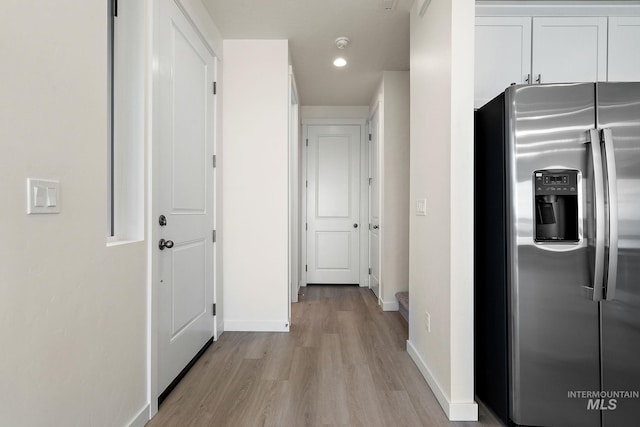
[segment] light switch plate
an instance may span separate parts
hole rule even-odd
[[[60,185],[59,181],[28,178],[27,181],[27,197],[28,201],[27,210],[27,214],[54,214],[60,212]]]
[[[426,216],[426,199],[416,200],[416,215],[419,216]]]

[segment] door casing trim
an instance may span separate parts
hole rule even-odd
[[[360,209],[359,220],[361,225],[359,229],[359,287],[369,287],[368,265],[369,261],[368,240],[369,203],[368,186],[369,167],[368,163],[367,124],[367,119],[349,118],[302,118],[304,140],[308,139],[308,126],[356,125],[360,127]],[[300,251],[302,286],[307,286],[307,275],[304,267],[307,263],[307,233],[305,228],[307,221],[307,192],[303,190],[301,203],[302,213],[302,220],[300,226],[300,231],[302,239]],[[302,174],[304,182],[308,180],[307,171],[307,144],[302,143]]]

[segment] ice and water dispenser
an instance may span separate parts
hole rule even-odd
[[[535,242],[575,242],[579,241],[578,230],[578,170],[540,170],[534,172],[535,222]]]

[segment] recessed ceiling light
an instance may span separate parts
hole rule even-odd
[[[333,61],[333,65],[337,67],[342,67],[346,66],[347,62],[346,59],[342,58],[343,57],[338,57]]]

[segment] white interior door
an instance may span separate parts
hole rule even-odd
[[[369,279],[369,286],[378,298],[380,298],[380,222],[380,195],[379,164],[380,160],[379,143],[379,110],[376,110],[370,122],[370,131],[371,137],[369,147],[369,204],[369,264],[370,268]]]
[[[161,131],[155,140],[158,145],[157,183],[158,213],[166,217],[166,225],[157,224],[159,237],[171,242],[159,253],[158,261],[159,283],[154,283],[158,288],[158,390],[163,391],[200,350],[213,336],[215,324],[213,315],[214,289],[214,249],[213,238],[215,184],[212,158],[214,147],[214,98],[211,87],[215,77],[215,59],[173,1],[161,2],[161,25],[165,26],[160,45],[160,79]]]
[[[361,127],[356,125],[331,126],[327,125],[310,125],[308,127],[307,172],[307,283],[340,284],[359,284],[360,176],[360,153]]]

